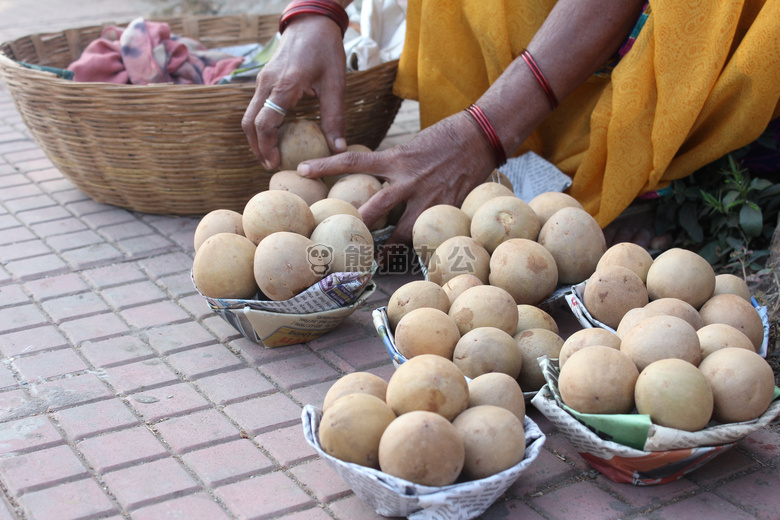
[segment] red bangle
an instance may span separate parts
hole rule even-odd
[[[506,154],[502,144],[494,128],[485,114],[476,104],[471,104],[466,110],[477,122],[487,138],[494,152],[495,158],[497,163],[497,167],[500,167],[507,162]]]
[[[283,33],[287,26],[294,17],[304,14],[318,14],[326,16],[335,22],[341,30],[343,38],[349,24],[349,17],[344,8],[339,4],[330,0],[294,0],[286,7],[281,16],[279,24],[279,34]]]
[[[521,55],[524,60],[542,87],[547,97],[552,109],[555,110],[558,105],[558,101],[552,89],[530,53],[528,50],[524,50]]]

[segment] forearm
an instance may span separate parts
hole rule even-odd
[[[638,18],[645,0],[560,0],[529,44],[528,48],[551,87],[557,99],[561,101],[600,68],[618,49],[629,33]],[[495,127],[508,156],[512,155],[536,127],[549,115],[551,108],[543,89],[523,59],[518,56],[501,76],[477,102]]]

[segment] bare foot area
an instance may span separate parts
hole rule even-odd
[[[652,201],[638,201],[631,205],[614,221],[604,228],[604,234],[608,247],[623,242],[631,242],[641,246],[652,253],[664,251],[672,246],[673,237],[669,234],[656,236],[653,230],[656,206]]]

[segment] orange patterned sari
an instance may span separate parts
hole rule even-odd
[[[684,177],[729,152],[754,141],[780,112],[780,0],[737,0],[725,1],[685,0],[652,0],[652,10],[631,49],[606,78],[595,74],[564,101],[524,143],[518,154],[531,150],[551,161],[574,180],[568,192],[578,199],[603,227],[614,219],[639,195],[664,187],[669,181]],[[394,91],[401,97],[419,100],[423,128],[462,110],[477,99],[531,40],[556,1],[549,0],[409,0],[406,40]]]

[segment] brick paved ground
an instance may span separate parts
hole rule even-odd
[[[0,519],[251,519],[260,518],[364,520],[379,517],[356,497],[303,440],[299,415],[304,404],[320,405],[330,384],[347,371],[368,370],[388,379],[394,371],[371,324],[370,310],[385,303],[395,289],[415,276],[379,276],[379,291],[336,331],[309,344],[266,350],[246,340],[212,313],[191,285],[192,237],[198,219],[145,215],[92,202],[57,171],[30,137],[5,88],[0,84],[0,387]],[[780,430],[776,424],[749,437],[709,465],[670,485],[645,488],[616,484],[591,469],[547,420],[530,405],[528,413],[549,437],[533,468],[485,513],[484,518],[569,519],[644,518],[780,519]],[[416,105],[407,101],[382,147],[406,140],[417,128]],[[564,312],[555,315],[565,329],[572,326],[571,316]]]

